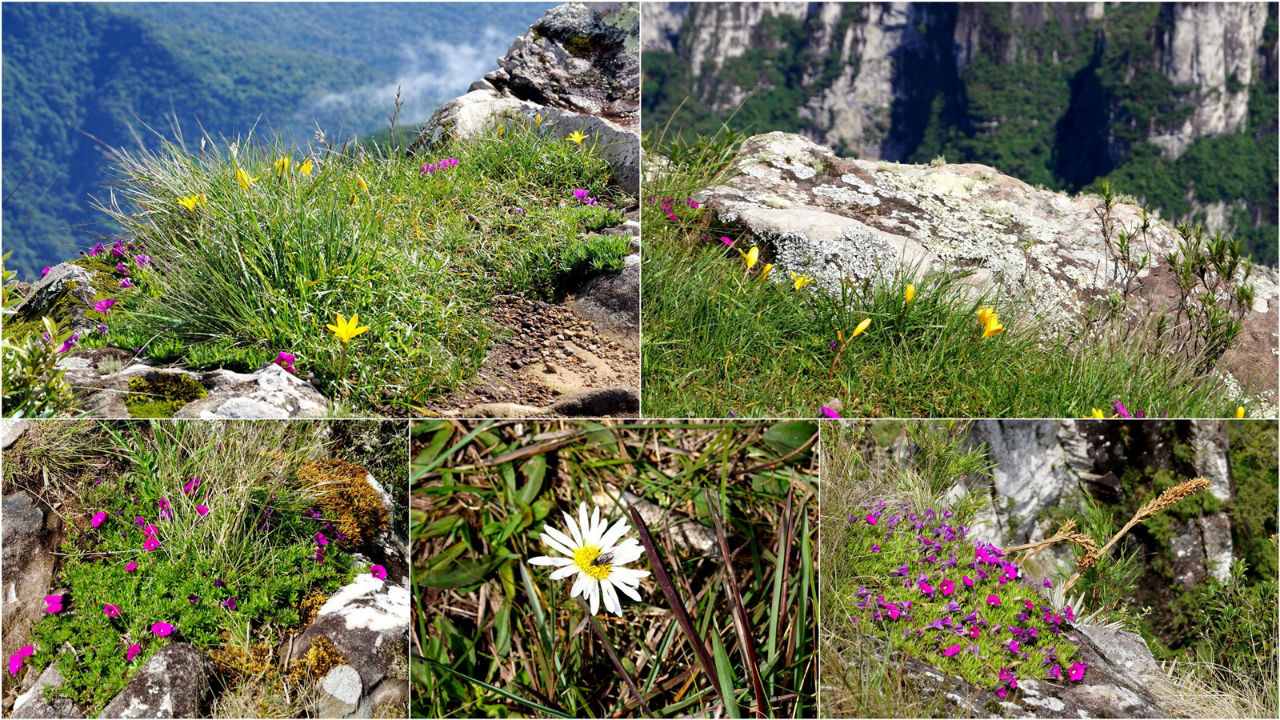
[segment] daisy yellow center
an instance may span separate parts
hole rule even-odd
[[[604,580],[608,578],[612,569],[612,563],[591,564],[601,555],[599,547],[592,545],[586,545],[574,550],[573,562],[583,573],[597,580]]]

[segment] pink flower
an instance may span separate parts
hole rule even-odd
[[[126,660],[130,662],[140,653],[142,648],[140,644],[133,644],[127,649],[126,656]]]
[[[866,523],[869,525],[876,525],[878,522],[878,515],[874,513],[867,513],[865,517]]]
[[[986,602],[991,606],[999,606],[1001,603],[1000,598],[994,595],[988,595],[986,598]]]
[[[942,655],[948,657],[952,656],[958,653],[961,649],[961,645],[957,644],[948,647],[943,650]]]
[[[1077,662],[1070,666],[1068,675],[1070,680],[1073,682],[1077,682],[1081,681],[1088,666],[1088,664],[1084,662]]]
[[[1009,652],[1014,653],[1018,653],[1020,649],[1019,643],[1016,639],[1012,639],[1009,643],[1008,648]]]
[[[943,580],[940,584],[942,595],[947,596],[954,594],[954,582],[949,580]]]
[[[171,624],[163,621],[159,621],[152,625],[151,631],[158,637],[166,637],[171,634],[173,627]]]
[[[290,373],[295,373],[294,361],[296,357],[295,354],[280,351],[274,363],[281,366],[286,371]]]
[[[127,289],[132,287],[132,281],[128,278],[124,278],[118,284],[121,289]]]
[[[125,252],[123,244],[121,240],[117,240],[111,249],[112,256],[116,258],[121,258],[125,257]]]
[[[192,478],[189,482],[183,486],[183,491],[185,495],[193,495],[201,483],[201,478],[197,476]]]
[[[924,595],[932,597],[935,590],[932,586],[927,583],[928,582],[921,581],[918,586],[919,589]]]
[[[134,257],[135,263],[139,266],[144,266],[149,265],[151,260],[149,255],[143,254],[139,254]]]
[[[1003,686],[997,689],[996,694],[1001,698],[1005,698],[1007,695],[1007,691]]]
[[[89,256],[95,256],[106,251],[104,243],[99,242],[93,246],[89,252]]]
[[[152,536],[146,539],[144,543],[144,549],[148,551],[153,551],[159,548],[160,543],[156,537]]]
[[[125,275],[129,274],[129,269],[127,265],[123,262],[118,262],[116,268],[117,272]]]
[[[370,569],[371,575],[380,580],[386,580],[387,574],[385,567],[379,564],[373,564]]]
[[[11,675],[17,675],[23,665],[25,660],[34,654],[34,646],[30,645],[26,645],[19,648],[17,652],[10,656],[9,661],[9,671]]]
[[[196,508],[197,513],[201,516],[205,516],[209,511],[208,507],[201,505],[197,505]]]
[[[42,269],[41,274],[41,278],[45,277],[52,269],[52,267],[48,266],[47,266]]]
[[[125,568],[126,572],[131,572],[135,571],[138,567],[137,563],[132,561],[127,564]]]
[[[827,406],[822,406],[821,411],[824,417],[831,419],[840,419],[841,415],[833,409]]]
[[[981,630],[979,626],[976,625],[971,627],[969,635],[971,638],[975,639],[979,637]]]
[[[109,314],[113,305],[115,305],[117,301],[113,298],[107,298],[94,303],[94,310],[103,314]]]
[[[727,246],[732,246],[734,242],[733,240],[726,236],[722,236],[719,240]]]
[[[315,536],[315,541],[318,546],[323,546],[327,545],[329,541],[327,537],[321,532],[317,532]]]
[[[111,604],[105,604],[103,608],[103,613],[108,617],[119,617],[121,613],[120,609],[118,606]]]
[[[159,516],[163,519],[170,519],[172,516],[170,502],[165,498],[160,498],[157,503]]]
[[[881,548],[879,544],[873,544],[872,549],[871,547],[871,552],[875,553],[879,553],[881,552]]]
[[[143,536],[150,537],[154,537],[157,532],[157,528],[153,525],[148,524],[142,527]]]
[[[972,588],[974,585],[974,581],[970,577],[966,575],[962,579],[964,587],[968,588]]]
[[[55,614],[61,612],[63,609],[63,595],[51,595],[44,598],[46,605],[45,612],[49,614]]]
[[[100,526],[107,519],[107,515],[105,512],[99,511],[92,517],[91,522],[91,526],[95,528]]]

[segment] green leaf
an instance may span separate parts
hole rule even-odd
[[[508,559],[504,557],[492,557],[482,561],[462,561],[445,570],[434,572],[424,572],[416,575],[417,584],[443,589],[464,587],[478,583],[485,579],[500,565]]]
[[[817,422],[807,421],[784,421],[773,424],[763,434],[764,442],[780,456],[789,454],[804,446],[817,431],[818,427]]]
[[[717,632],[710,632],[713,645],[713,651],[721,694],[725,702],[726,712],[730,718],[741,718],[741,713],[737,703],[734,675],[731,662],[726,649]]]

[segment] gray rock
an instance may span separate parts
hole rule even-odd
[[[320,697],[317,702],[318,716],[325,718],[339,718],[348,717],[358,709],[364,690],[360,674],[352,666],[343,664],[332,668],[319,682]]]
[[[94,273],[70,262],[64,262],[53,267],[45,276],[35,283],[28,295],[15,306],[12,322],[23,322],[38,321],[48,314],[61,325],[61,331],[73,330],[83,332],[93,324],[85,321],[85,312],[92,309],[96,291],[94,287]]]
[[[1233,557],[1232,525],[1229,517],[1224,511],[1198,517],[1196,521],[1200,534],[1206,573],[1218,581],[1227,581],[1230,576],[1230,567]]]
[[[638,389],[630,387],[612,387],[581,391],[565,396],[553,404],[549,409],[556,415],[588,417],[617,416],[635,415],[639,410],[640,397]]]
[[[23,645],[34,622],[43,615],[44,604],[42,599],[48,592],[56,564],[56,558],[53,553],[60,541],[61,522],[56,514],[46,514],[26,491],[4,496],[2,509],[3,579],[3,656],[7,658]]]
[[[51,701],[44,700],[42,696],[45,688],[58,689],[65,680],[55,665],[49,665],[26,690],[15,699],[12,712],[12,718],[82,718],[83,714],[71,699],[66,697],[58,697]]]
[[[23,435],[29,426],[31,421],[24,419],[4,419],[0,421],[0,449],[7,449]]]
[[[601,328],[626,336],[636,336],[639,331],[640,315],[640,255],[630,255],[625,258],[626,265],[621,271],[598,275],[587,282],[583,289],[572,301],[574,309]]]
[[[409,613],[409,593],[406,585],[377,579],[363,572],[328,599],[320,609],[315,618],[294,644],[290,661],[298,661],[317,637],[325,637],[360,676],[362,692],[374,687],[389,675],[394,675],[403,664],[408,653]]]
[[[122,691],[106,705],[99,717],[104,718],[191,718],[200,716],[202,703],[209,688],[209,668],[202,653],[186,643],[170,643],[154,654]]]
[[[188,404],[176,413],[174,417],[208,419],[275,418],[279,419],[324,417],[327,413],[328,403],[325,397],[312,385],[272,362],[252,374],[243,374],[225,370],[218,370],[204,375],[202,381],[213,386],[207,397]]]
[[[1141,635],[1111,627],[1086,625],[1075,628],[1091,640],[1100,654],[1111,664],[1126,671],[1141,681],[1166,679],[1167,675],[1156,660]]]
[[[393,708],[402,708],[407,711],[410,701],[410,689],[409,684],[406,680],[397,678],[386,678],[362,699],[361,707],[356,713],[361,717],[372,717],[376,714],[380,717],[388,717],[387,711]]]

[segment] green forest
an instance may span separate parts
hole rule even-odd
[[[117,229],[93,205],[93,198],[108,203],[111,174],[107,147],[155,147],[161,138],[181,137],[189,147],[197,147],[204,132],[214,138],[253,134],[267,142],[276,134],[304,144],[319,127],[333,140],[384,128],[393,106],[391,94],[372,103],[366,94],[354,95],[360,102],[318,107],[317,98],[360,88],[390,86],[405,72],[429,72],[450,45],[484,63],[478,74],[495,66],[496,56],[554,3],[495,3],[486,8],[485,33],[478,37],[472,11],[463,3],[6,3],[3,8],[3,230],[9,266],[24,280],[38,278],[41,268],[69,259]],[[428,110],[453,95],[420,96],[407,99]],[[456,94],[475,78],[456,77]]]
[[[953,56],[955,5],[937,5],[913,12],[917,41],[911,52],[900,52],[886,143],[900,149],[903,162],[926,163],[940,156],[951,162],[987,164],[1030,183],[1069,193],[1088,191],[1105,178],[1167,217],[1198,220],[1196,209],[1217,202],[1226,202],[1234,233],[1244,238],[1252,258],[1273,265],[1277,262],[1277,80],[1273,64],[1260,61],[1251,86],[1247,126],[1239,133],[1196,139],[1177,160],[1166,160],[1147,138],[1153,130],[1175,127],[1190,114],[1186,88],[1176,87],[1156,68],[1156,37],[1166,19],[1159,4],[1125,3],[1109,6],[1102,20],[1084,22],[1068,8],[1046,13],[1043,25],[1034,29],[1015,21],[1007,4],[986,4],[977,16],[978,48],[959,71]],[[667,138],[715,133],[722,125],[751,134],[779,130],[819,136],[823,130],[796,110],[812,96],[827,88],[843,69],[838,51],[812,44],[818,20],[766,15],[753,34],[751,47],[719,68],[693,68],[681,52],[645,52],[643,98],[647,128],[668,128]],[[749,91],[740,106],[718,114],[705,99],[723,96],[730,87]],[[1277,33],[1276,5],[1271,3],[1260,55],[1274,59]],[[845,4],[833,37],[837,37],[865,11],[859,3]],[[683,32],[699,20],[699,7],[689,6]],[[848,147],[834,147],[840,154],[852,155]]]

